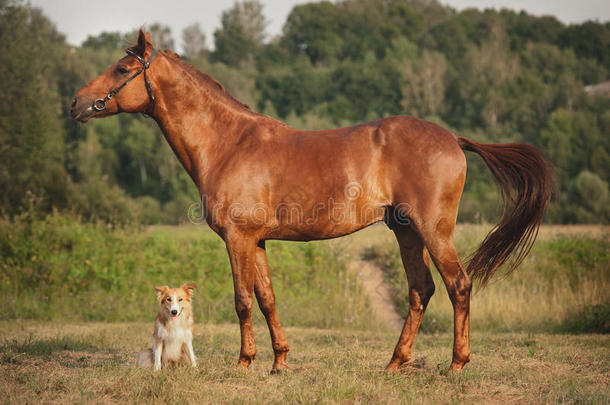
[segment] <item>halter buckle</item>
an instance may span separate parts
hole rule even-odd
[[[93,104],[92,107],[97,111],[101,111],[105,109],[106,107],[106,100],[102,99],[96,99]]]

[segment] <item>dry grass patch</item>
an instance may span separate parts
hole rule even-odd
[[[150,323],[86,324],[65,324],[22,322],[1,322],[1,326],[5,332],[0,348],[0,389],[9,403],[38,402],[126,402],[173,401],[193,403],[267,402],[310,403],[314,402],[335,403],[372,402],[379,403],[513,403],[609,402],[610,335],[567,335],[478,333],[473,336],[473,360],[461,374],[445,374],[450,359],[452,338],[450,334],[421,334],[416,342],[413,361],[396,374],[386,374],[382,371],[397,338],[396,333],[381,331],[330,330],[290,327],[285,329],[292,348],[288,358],[293,370],[286,375],[272,376],[268,374],[273,357],[266,329],[262,324],[255,329],[259,351],[257,359],[246,374],[234,369],[239,345],[238,325],[197,325],[194,345],[200,366],[197,370],[181,366],[155,373],[133,367],[136,353],[149,344]]]

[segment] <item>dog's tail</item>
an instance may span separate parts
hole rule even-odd
[[[137,361],[137,366],[143,368],[152,368],[154,363],[153,355],[153,351],[149,347],[149,349],[143,351],[139,353]]]

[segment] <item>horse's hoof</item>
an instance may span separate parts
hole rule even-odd
[[[238,371],[247,371],[251,362],[249,361],[244,360],[240,360],[237,365],[236,368]]]
[[[463,369],[463,367],[471,360],[468,358],[465,360],[453,360],[450,366],[450,370],[457,371],[459,371]]]
[[[399,371],[400,368],[402,364],[406,362],[406,361],[397,360],[393,360],[386,366],[385,371],[386,372],[391,373]]]
[[[289,373],[290,369],[286,366],[284,366],[280,367],[272,368],[270,371],[270,375],[286,375]]]
[[[445,373],[441,373],[444,375],[457,374],[461,373],[462,370],[466,363],[467,362],[452,362],[450,366]]]

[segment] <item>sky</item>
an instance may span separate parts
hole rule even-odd
[[[208,46],[213,47],[213,31],[220,26],[220,17],[223,10],[230,8],[234,4],[233,0],[132,0],[125,1],[115,0],[29,0],[30,4],[39,7],[56,25],[59,31],[65,34],[68,42],[73,45],[79,45],[90,35],[97,35],[104,31],[112,31],[127,32],[138,28],[143,25],[159,22],[170,26],[176,43],[176,51],[181,51],[181,35],[183,27],[198,22],[206,33]],[[458,10],[471,7],[478,8],[507,8],[519,11],[524,10],[533,15],[553,15],[565,23],[579,23],[587,20],[610,21],[610,0],[439,0],[443,4],[448,5]],[[264,7],[264,13],[269,21],[267,32],[272,37],[280,34],[282,26],[292,8],[296,5],[310,2],[313,0],[260,0]]]

